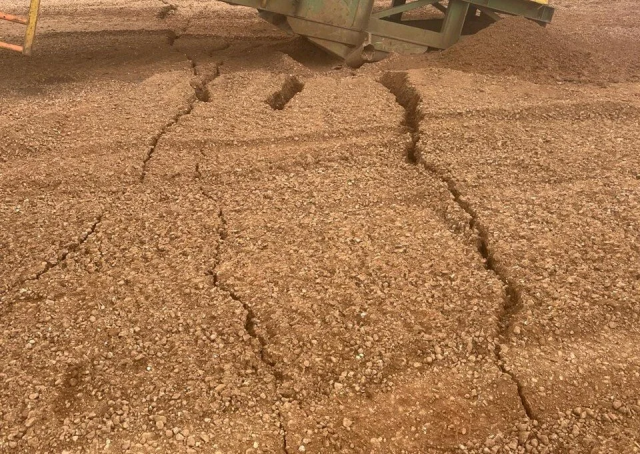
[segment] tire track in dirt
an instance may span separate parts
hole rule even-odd
[[[438,169],[423,161],[420,152],[420,133],[419,124],[424,115],[420,108],[422,99],[417,90],[409,82],[407,72],[389,72],[380,77],[380,82],[396,97],[396,101],[405,109],[405,117],[402,124],[409,130],[412,139],[406,150],[408,161],[415,164],[422,164],[424,168],[443,182],[448,189],[457,205],[470,217],[469,226],[476,235],[476,244],[478,253],[481,257],[486,269],[494,274],[502,283],[504,290],[503,305],[498,316],[498,340],[508,340],[513,317],[522,307],[521,293],[516,284],[509,278],[505,269],[496,260],[490,245],[488,230],[481,222],[477,213],[470,203],[464,199],[454,179],[444,174]],[[528,418],[532,420],[537,419],[535,414],[524,392],[523,385],[516,375],[506,367],[501,350],[501,345],[498,341],[494,348],[495,363],[501,372],[509,376],[516,386],[521,404]]]

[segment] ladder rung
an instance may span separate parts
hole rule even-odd
[[[35,35],[40,3],[40,0],[30,0],[29,11],[27,17],[8,14],[0,12],[0,20],[3,20],[26,25],[26,30],[24,40],[23,46],[0,42],[0,49],[6,49],[19,52],[27,56],[31,55],[33,43]]]
[[[20,16],[17,16],[0,12],[0,20],[4,20],[7,21],[21,24],[26,25],[28,22],[28,18]]]
[[[15,51],[22,53],[24,49],[23,46],[16,45],[2,42],[0,42],[0,48],[2,48]]]

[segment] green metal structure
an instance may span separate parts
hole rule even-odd
[[[551,21],[555,9],[545,4],[549,0],[449,0],[445,5],[437,0],[392,0],[391,5],[382,9],[374,5],[374,0],[222,0],[228,3],[257,8],[262,17],[281,28],[306,37],[312,42],[345,60],[350,65],[357,66],[366,61],[380,60],[389,53],[422,53],[430,49],[445,49],[458,42],[466,22],[489,23],[498,20],[505,15],[523,16],[544,25]],[[403,20],[404,13],[426,7],[435,8],[443,15],[442,19],[427,21]]]
[[[521,16],[545,25],[551,21],[555,9],[547,5],[549,0],[447,0],[391,0],[391,4],[386,7],[375,4],[375,0],[221,0],[227,3],[257,8],[262,17],[283,29],[304,36],[317,45],[342,58],[351,66],[358,66],[366,61],[378,61],[390,53],[422,53],[430,49],[446,49],[458,41],[466,24],[483,26],[500,19],[505,15]],[[40,0],[30,0],[29,14],[25,17],[0,13],[0,19],[27,26],[24,44],[20,45],[0,42],[0,47],[30,55],[36,30]],[[441,19],[417,20],[404,20],[403,15],[428,7],[439,11]]]

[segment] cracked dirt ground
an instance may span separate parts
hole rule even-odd
[[[45,1],[35,57],[0,53],[0,453],[83,453],[87,452],[322,453],[631,453],[640,451],[640,20],[629,1],[557,1],[557,17],[549,32],[513,20],[466,40],[454,51],[422,57],[397,57],[352,71],[304,42],[280,33],[249,10],[212,2],[103,0],[91,2]],[[21,12],[22,3],[4,0],[0,9]],[[0,34],[11,39],[17,29],[1,25]]]

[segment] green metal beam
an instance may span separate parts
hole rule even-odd
[[[456,43],[460,38],[469,7],[469,3],[462,0],[449,0],[447,10],[441,32],[442,34],[442,48],[447,48]]]
[[[553,7],[526,0],[464,0],[471,4],[487,8],[496,11],[524,17],[543,23],[547,23],[551,22],[554,11]]]
[[[400,22],[402,18],[403,13],[398,13],[387,18],[386,20],[389,20],[395,22]],[[391,8],[392,7],[394,7],[403,5],[407,3],[407,0],[392,0]]]
[[[390,16],[398,13],[402,13],[408,11],[425,6],[432,4],[437,2],[439,0],[418,0],[413,2],[393,7],[376,13],[372,14],[372,17],[377,18],[382,18]]]
[[[359,31],[306,20],[301,18],[289,17],[287,20],[294,33],[307,37],[321,39],[329,41],[341,43],[352,46],[356,46],[362,43],[365,37],[364,33]]]
[[[397,39],[371,34],[371,44],[378,50],[386,52],[392,52],[402,54],[421,54],[426,52],[429,48],[429,46],[422,44],[416,44],[398,40]]]
[[[443,13],[446,13],[446,7],[444,6],[438,1],[433,4],[433,8],[434,7],[438,10]]]
[[[250,7],[262,10],[266,10],[271,12],[288,16],[297,16],[297,6],[290,0],[229,0],[228,3]]]
[[[494,11],[484,7],[478,6],[477,7],[477,8],[480,12],[484,14],[494,21],[498,21],[502,18],[496,13]]]
[[[421,46],[442,49],[442,37],[441,33],[410,26],[381,19],[372,18],[366,31],[372,34],[381,37]]]

